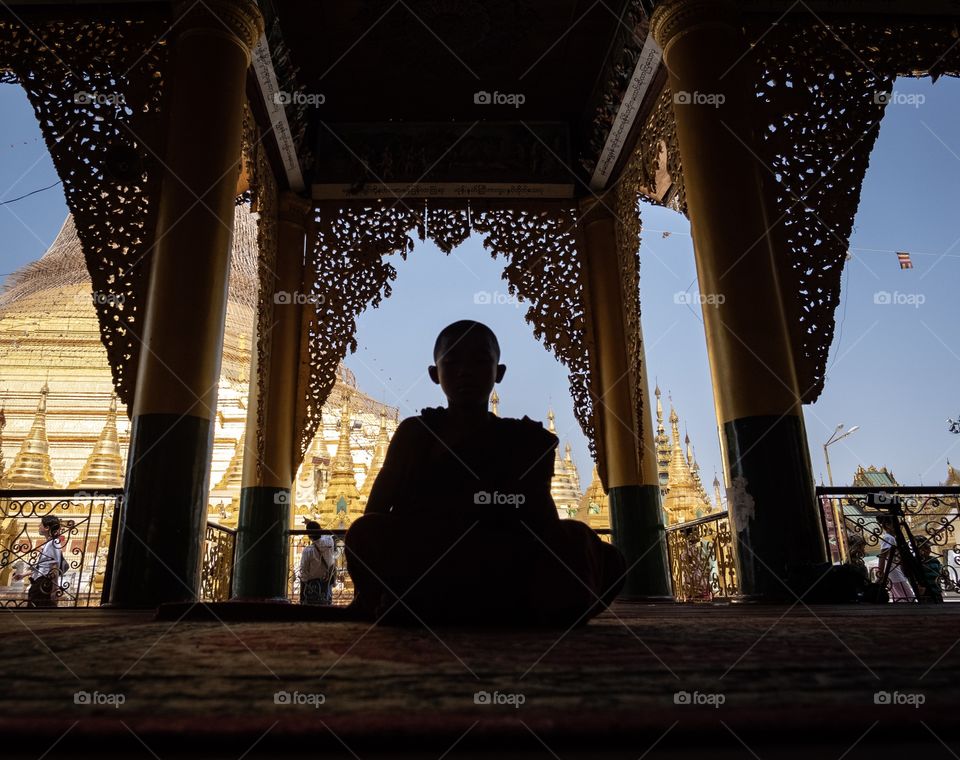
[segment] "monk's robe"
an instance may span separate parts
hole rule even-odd
[[[613,598],[623,583],[624,563],[619,552],[582,523],[560,519],[550,493],[557,438],[536,421],[488,416],[487,425],[464,431],[451,424],[448,409],[432,408],[399,424],[373,487],[365,515],[357,520],[346,536],[347,560],[359,603],[372,617],[407,622],[509,625],[533,623],[570,625],[594,615]]]

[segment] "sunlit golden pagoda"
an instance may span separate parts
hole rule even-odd
[[[559,445],[555,450],[554,473],[551,483],[551,495],[561,518],[571,518],[576,517],[579,509],[581,496],[578,473],[570,455],[570,447],[567,443],[566,458],[561,455]],[[551,408],[548,412],[548,431],[556,435],[555,413]]]
[[[609,499],[603,489],[596,466],[592,470],[592,476],[591,481],[580,501],[580,507],[577,514],[577,518],[595,529],[610,529]]]
[[[373,452],[373,457],[369,466],[360,491],[361,504],[365,505],[371,493],[373,484],[385,460],[389,442],[389,438],[387,430],[387,418],[385,412],[381,411],[380,416],[380,426]]]
[[[72,216],[68,216],[45,255],[9,276],[0,295],[0,473],[4,488],[68,488],[95,490],[123,487],[129,440],[129,420],[114,391],[106,350],[101,342],[95,307],[98,301],[113,300],[122,315],[123,296],[110,293],[91,293],[91,284]],[[231,526],[236,524],[246,440],[247,394],[255,301],[257,228],[256,219],[245,207],[238,207],[235,217],[229,296],[210,477],[209,520]],[[331,462],[328,449],[336,445],[341,399],[348,394],[353,400],[352,420],[358,425],[350,453],[361,476],[373,462],[380,437],[391,435],[397,424],[398,410],[376,401],[356,388],[355,376],[342,366],[310,451],[318,456],[305,458],[304,469],[309,476]],[[295,523],[314,513],[324,496],[325,471],[316,474],[322,488],[305,488]]]
[[[349,395],[342,408],[339,426],[339,438],[336,452],[331,469],[330,478],[320,510],[320,524],[326,528],[347,528],[352,520],[359,512],[360,494],[357,485],[354,461],[352,455],[351,435],[352,427]]]
[[[713,511],[714,507],[706,493],[699,475],[699,467],[694,456],[689,436],[685,436],[686,454],[681,446],[679,427],[679,416],[672,405],[669,418],[671,429],[670,440],[666,435],[663,423],[663,409],[660,397],[660,389],[656,388],[655,393],[657,400],[657,455],[662,495],[662,505],[668,524],[675,524],[696,519]],[[715,494],[719,495],[719,482],[715,480]]]

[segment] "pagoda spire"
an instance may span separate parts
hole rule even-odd
[[[373,456],[360,492],[360,497],[364,504],[369,497],[374,483],[385,460],[387,450],[389,443],[386,424],[386,413],[381,409],[380,416],[380,426],[378,436],[374,448]]]
[[[246,430],[244,429],[237,441],[234,452],[220,480],[211,492],[211,496],[235,498],[239,500],[242,486],[243,462],[245,447],[245,440]]]
[[[351,429],[350,396],[346,394],[341,414],[338,446],[331,469],[331,476],[321,510],[322,516],[326,518],[329,525],[324,527],[346,528],[351,520],[350,509],[360,500],[360,494],[357,488],[353,459],[351,451],[350,433]]]
[[[716,509],[719,510],[723,509],[723,501],[721,491],[720,482],[715,472],[715,476],[713,480],[714,497],[716,504]]]
[[[12,464],[4,482],[6,488],[57,488],[51,469],[46,426],[46,408],[49,389],[45,381],[40,393],[40,398],[31,428]]]
[[[95,446],[76,479],[70,483],[70,488],[122,488],[124,483],[123,460],[118,438],[117,421],[117,395],[112,393],[107,418]]]
[[[499,406],[500,398],[495,387],[492,392],[490,400],[491,404],[491,412],[496,416],[500,417],[499,410]]]

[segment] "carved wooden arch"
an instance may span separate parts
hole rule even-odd
[[[352,200],[317,204],[310,238],[305,281],[310,303],[306,309],[297,424],[301,457],[306,451],[320,423],[321,410],[333,387],[337,366],[355,347],[356,318],[369,304],[376,308],[391,292],[391,283],[397,275],[389,256],[405,258],[415,245],[409,234],[415,230],[420,240],[430,239],[446,254],[475,232],[481,235],[484,247],[496,258],[506,259],[503,276],[511,293],[529,305],[525,315],[536,336],[566,368],[576,417],[587,438],[594,458],[603,466],[603,453],[596,448],[590,347],[586,328],[589,312],[582,285],[576,207],[572,201],[448,202]],[[628,349],[634,358],[637,380],[642,349],[635,326],[639,324],[637,249],[639,245],[639,221],[635,194],[626,205],[631,210],[621,239],[634,242],[622,245],[626,287],[632,289],[633,312],[627,315]],[[638,420],[642,420],[642,393],[637,392]]]

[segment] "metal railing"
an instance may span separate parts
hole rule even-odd
[[[668,554],[675,600],[683,602],[705,602],[733,597],[738,593],[737,575],[731,531],[727,511],[720,511],[695,520],[666,527]]]
[[[62,490],[0,490],[0,607],[23,607],[28,605],[29,576],[38,565],[41,551],[47,540],[39,531],[44,517],[53,516],[59,520],[60,530],[57,540],[67,566],[53,595],[54,606],[65,607],[98,606],[109,589],[110,553],[110,537],[114,520],[123,498],[123,490],[117,489],[96,491],[66,489]],[[14,578],[14,574],[24,576],[20,581]]]
[[[960,488],[939,486],[927,487],[896,487],[818,487],[817,492],[831,559],[835,564],[846,563],[864,568],[871,582],[883,581],[890,598],[895,601],[960,601],[960,545],[957,530],[960,525]],[[892,521],[896,549],[889,552],[891,569],[880,576],[880,555],[885,550],[880,522],[884,517]],[[899,569],[910,588],[895,588],[889,576]]]
[[[205,528],[204,539],[204,558],[202,568],[200,588],[200,600],[210,602],[230,600],[233,575],[236,531],[208,521]]]

